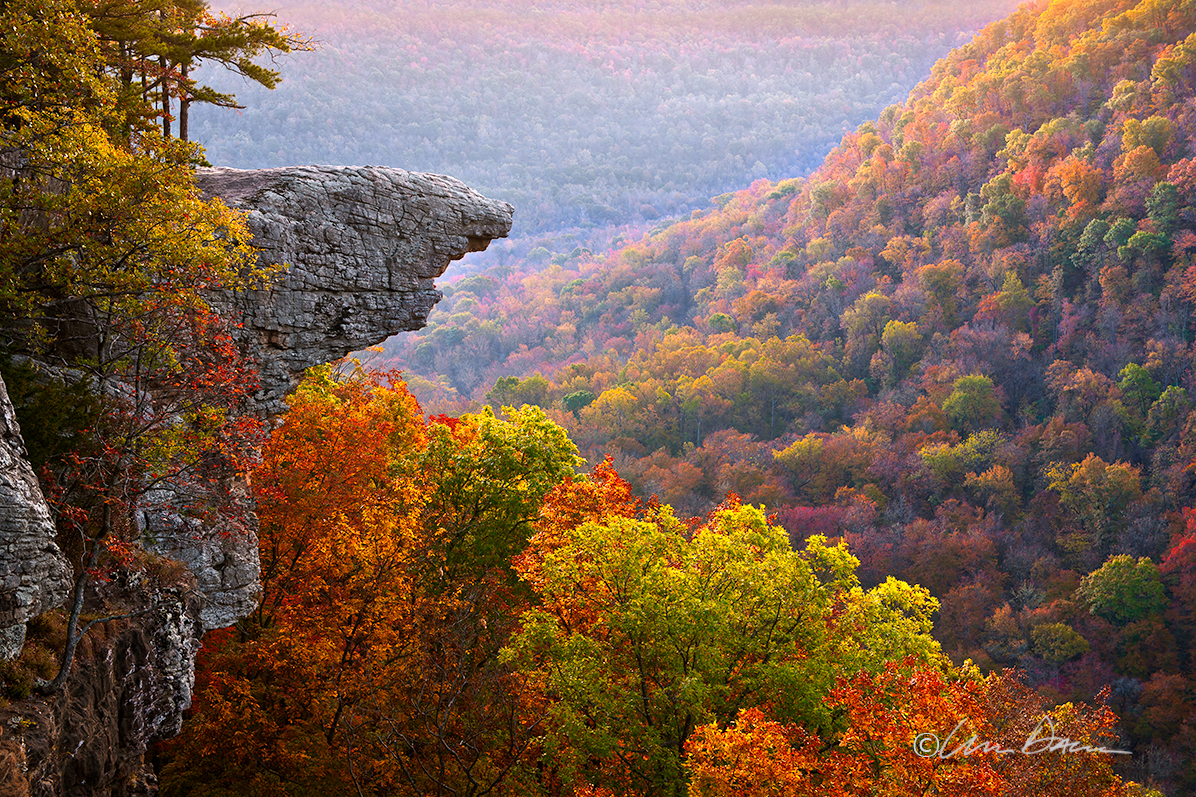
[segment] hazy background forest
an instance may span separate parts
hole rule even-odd
[[[512,240],[495,244],[488,256],[470,258],[462,267],[476,269],[496,258],[515,263],[541,243],[551,249],[599,246],[618,233],[603,229],[686,213],[709,205],[710,198],[762,178],[781,179],[811,172],[843,134],[905,96],[936,59],[968,39],[982,25],[1013,10],[1013,0],[967,2],[684,2],[680,0],[524,3],[517,0],[426,2],[284,0],[271,6],[281,20],[319,41],[318,49],[279,61],[286,78],[273,92],[215,70],[200,77],[218,89],[236,92],[245,111],[196,107],[191,130],[214,165],[257,168],[309,163],[370,164],[449,174],[517,208]]]

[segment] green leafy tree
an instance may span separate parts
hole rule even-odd
[[[999,245],[1008,245],[1025,239],[1028,225],[1025,200],[1014,192],[1012,184],[1012,174],[1004,173],[995,177],[981,187],[980,198],[984,203],[981,209],[981,225],[995,227],[998,231],[996,240]]]
[[[1178,220],[1178,212],[1180,201],[1177,188],[1174,184],[1167,182],[1159,182],[1153,187],[1146,203],[1149,218],[1154,224],[1158,234],[1164,236],[1167,244],[1171,243],[1170,237]]]
[[[970,432],[977,431],[998,424],[1001,414],[1001,406],[996,387],[992,379],[980,374],[973,374],[956,379],[952,386],[952,391],[942,405],[943,411],[957,429]]]
[[[1151,406],[1146,418],[1146,427],[1152,441],[1160,441],[1172,436],[1181,431],[1182,422],[1188,415],[1191,409],[1191,402],[1185,389],[1174,385],[1169,385],[1159,396],[1158,400]]]
[[[543,410],[531,405],[510,412],[504,421],[487,408],[477,415],[464,415],[460,422],[470,432],[467,436],[456,430],[452,422],[431,424],[427,450],[421,455],[420,466],[436,487],[421,511],[421,524],[435,530],[445,555],[446,578],[451,580],[477,576],[495,568],[506,568],[514,555],[525,547],[544,496],[582,463],[565,431],[548,419]]]
[[[996,294],[996,304],[1001,315],[1014,330],[1022,330],[1026,328],[1028,313],[1035,303],[1022,283],[1016,272],[1010,271],[1004,277],[1001,291]]]
[[[857,369],[862,370],[881,344],[882,338],[889,316],[892,300],[879,292],[873,291],[860,297],[842,316],[841,323],[846,336],[845,341],[846,352]]]
[[[881,337],[883,348],[893,360],[894,380],[899,381],[908,371],[911,365],[917,360],[921,353],[922,337],[918,331],[916,323],[890,320],[885,326]]]
[[[733,318],[729,315],[725,313],[714,313],[709,317],[708,322],[714,331],[720,333],[736,332],[737,326]]]
[[[550,406],[549,394],[552,388],[551,383],[539,373],[523,379],[512,376],[502,377],[497,380],[492,390],[486,394],[487,400],[493,408],[511,407],[520,407],[526,404],[544,407]]]
[[[1034,627],[1031,634],[1035,653],[1054,664],[1061,664],[1089,651],[1091,645],[1077,632],[1066,623],[1046,623]]]
[[[1089,607],[1091,613],[1122,626],[1160,612],[1167,603],[1158,568],[1149,558],[1142,557],[1137,560],[1127,554],[1112,556],[1098,569],[1083,578],[1075,594]]]
[[[239,109],[235,96],[198,83],[190,74],[204,63],[221,66],[267,88],[274,88],[280,80],[279,72],[255,62],[256,57],[312,48],[308,40],[271,23],[272,14],[253,13],[236,16],[210,12],[207,0],[106,0],[85,6],[125,112],[124,134],[156,118],[166,138],[177,128],[178,137],[185,141],[189,136],[189,107],[196,102]]]
[[[539,605],[527,612],[506,653],[529,688],[529,709],[546,716],[545,765],[554,767],[562,782],[657,794],[685,795],[687,779],[682,767],[686,742],[699,724],[731,721],[740,709],[767,704],[783,719],[828,731],[836,720],[822,700],[840,675],[882,669],[885,661],[910,656],[923,663],[942,663],[937,643],[929,636],[930,617],[937,604],[926,591],[892,579],[867,592],[861,589],[853,573],[858,563],[842,545],[829,548],[823,538],[812,538],[804,551],[792,551],[786,531],[770,524],[760,509],[728,503],[690,536],[666,508],[651,511],[643,521],[619,516],[584,522],[537,543],[521,561],[520,573],[536,590]]]
[[[580,411],[585,407],[590,405],[596,398],[594,394],[588,390],[577,390],[563,396],[561,402],[564,409],[572,413],[576,419],[579,415]]]
[[[1161,389],[1146,369],[1135,363],[1129,363],[1119,373],[1120,381],[1118,385],[1120,389],[1123,403],[1140,425],[1144,421],[1151,407],[1161,394]]]

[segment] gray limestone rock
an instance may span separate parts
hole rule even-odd
[[[11,659],[19,655],[24,642],[26,621],[64,602],[72,586],[71,567],[54,541],[55,529],[49,510],[34,473],[28,462],[13,408],[2,379],[0,379],[0,659]]]
[[[261,385],[254,410],[269,419],[285,412],[285,397],[311,366],[336,360],[402,331],[421,328],[440,294],[432,283],[451,262],[509,233],[513,211],[509,204],[490,200],[453,178],[388,168],[310,166],[260,170],[198,169],[195,181],[204,192],[248,213],[248,225],[263,264],[286,265],[266,289],[216,295],[212,301],[223,317],[241,324],[235,334],[259,369]],[[250,510],[235,522],[197,524],[174,510],[168,490],[145,501],[138,520],[158,552],[185,563],[195,575],[205,602],[201,614],[206,628],[227,627],[253,610],[260,594],[256,523]]]
[[[263,386],[257,397],[262,413],[273,416],[284,411],[283,398],[298,382],[306,368],[335,360],[377,343],[398,332],[423,327],[431,307],[442,297],[432,283],[454,259],[486,248],[490,240],[508,235],[514,211],[509,204],[487,198],[453,178],[392,168],[307,166],[260,170],[198,169],[196,182],[207,195],[221,197],[232,206],[249,212],[249,227],[264,262],[288,266],[269,289],[225,295],[217,302],[228,307],[227,317],[243,319],[243,342],[258,361]]]
[[[228,627],[250,614],[257,606],[261,593],[256,514],[244,481],[229,485],[231,505],[218,516],[200,520],[177,508],[178,494],[168,488],[159,489],[145,496],[137,513],[137,520],[144,539],[149,542],[157,553],[182,563],[195,576],[201,601],[201,618],[205,629]]]

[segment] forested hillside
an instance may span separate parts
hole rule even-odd
[[[612,252],[534,247],[521,271],[507,263],[454,282],[428,328],[380,353],[409,372],[370,370],[352,361],[310,369],[268,435],[250,408],[256,369],[210,296],[267,287],[276,270],[256,265],[245,216],[198,192],[195,106],[233,102],[197,66],[212,61],[271,86],[279,77],[251,59],[308,46],[305,39],[258,16],[225,17],[192,0],[10,0],[0,5],[0,362],[64,551],[66,605],[29,616],[20,657],[0,663],[0,792],[95,791],[95,770],[119,793],[159,791],[169,797],[503,794],[554,797],[793,795],[1157,797],[1196,791],[1196,430],[1192,308],[1196,301],[1196,0],[1060,0],[1022,8],[940,62],[908,99],[847,134],[810,178],[759,179]],[[574,86],[550,42],[564,42],[604,80],[564,94],[565,111],[584,120],[589,87],[638,80],[688,93],[677,109],[732,95],[736,112],[758,104],[785,149],[797,116],[768,115],[770,94],[735,94],[694,65],[720,50],[749,77],[764,42],[794,33],[793,64],[825,43],[846,75],[885,73],[852,45],[830,43],[843,30],[884,50],[918,27],[949,37],[948,8],[937,4],[768,6],[657,2],[529,10],[498,1],[406,9],[442,38],[379,67],[371,85],[428,70],[440,84],[487,73],[479,40],[494,40],[554,91]],[[117,652],[105,643],[166,603],[142,607],[125,587],[193,600],[196,578],[154,551],[154,511],[191,533],[257,537],[261,591],[253,612],[205,636],[192,689],[189,640],[175,642],[171,676],[136,665],[149,633]],[[625,215],[541,216],[572,223],[669,210],[661,170],[636,174],[657,195],[604,183],[606,126],[581,124],[578,136],[521,162],[588,156],[552,208],[633,195]],[[645,131],[730,180],[764,162],[731,113],[704,110],[690,122]],[[364,126],[384,94],[342,105],[292,104],[287,112],[362,123],[344,140],[387,141],[390,131]],[[50,736],[47,704],[106,713],[108,732]],[[176,727],[156,703],[126,699],[165,680],[190,711],[178,737],[145,750]],[[470,136],[462,117],[421,116],[429,153]],[[472,92],[480,108],[521,99],[503,83]],[[345,13],[346,26],[387,19],[382,2]],[[68,681],[98,661],[118,668],[100,684]],[[328,50],[347,63],[369,49],[366,35]],[[441,71],[425,53],[463,56],[468,72]],[[776,86],[761,72],[742,91]],[[663,34],[638,29],[646,11]]]
[[[937,603],[925,589],[891,578],[871,589],[861,588],[848,547],[815,536],[798,548],[761,510],[730,499],[703,521],[681,522],[669,506],[635,500],[628,484],[606,465],[578,478],[575,446],[538,408],[427,418],[398,375],[314,369],[291,399],[291,411],[266,447],[252,481],[261,519],[263,594],[258,611],[234,627],[205,636],[192,714],[180,737],[157,751],[164,795],[512,795],[701,797],[942,794],[957,797],[1084,794],[1114,797],[1159,797],[1113,774],[1117,719],[1106,706],[1052,706],[1009,673],[984,677],[973,667],[951,668],[929,630]],[[1036,736],[1040,752],[1057,743],[1034,729],[1048,719],[1083,751],[997,757],[989,752],[937,756],[928,743],[956,725],[1013,751]]]
[[[371,164],[448,174],[518,208],[514,233],[519,257],[535,246],[525,236],[567,228],[590,229],[665,217],[707,205],[710,197],[766,176],[775,179],[811,171],[845,132],[907,94],[938,57],[969,38],[975,29],[1015,8],[1012,0],[963,3],[858,1],[813,3],[660,1],[654,2],[477,2],[398,3],[363,0],[323,3],[290,0],[277,6],[278,14],[319,41],[319,50],[285,61],[286,81],[273,92],[243,86],[234,76],[211,75],[214,85],[237,90],[248,108],[239,114],[210,108],[196,113],[192,131],[213,164],[249,168],[309,163]]]
[[[642,495],[655,494],[684,513],[701,514],[731,491],[774,512],[797,541],[816,531],[849,540],[868,584],[893,574],[924,585],[943,602],[935,633],[957,661],[1021,666],[1045,695],[1088,698],[1109,683],[1140,774],[1177,787],[1192,780],[1194,572],[1192,344],[1196,237],[1193,91],[1196,86],[1196,9],[1191,4],[1100,0],[1025,7],[942,60],[909,98],[847,136],[809,180],[759,181],[689,219],[665,223],[641,241],[598,258],[585,251],[562,252],[544,272],[478,275],[453,284],[427,329],[390,347],[395,359],[431,381],[410,380],[434,407],[484,395],[493,405],[539,404],[566,426],[591,464],[607,455]]]

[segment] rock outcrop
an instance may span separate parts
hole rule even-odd
[[[35,475],[27,460],[14,409],[9,399],[4,382],[0,378],[0,660],[14,658],[20,653],[25,637],[25,623],[30,619],[63,603],[72,586],[71,567],[56,544],[54,524]]]
[[[213,300],[225,318],[239,322],[238,338],[258,367],[261,381],[256,411],[269,418],[285,411],[284,399],[309,367],[339,359],[401,331],[419,329],[441,294],[432,283],[452,262],[469,252],[485,250],[490,240],[509,234],[513,210],[509,204],[488,199],[453,178],[388,168],[308,166],[260,170],[198,169],[197,184],[206,193],[248,213],[248,225],[263,264],[286,266],[267,289],[223,294]],[[196,527],[169,510],[168,501],[142,512],[143,527],[156,541],[157,551],[189,565],[205,598],[203,621],[207,628],[227,627],[254,608],[259,594],[256,528],[251,520],[234,528]]]
[[[184,710],[191,705],[195,660],[203,629],[198,615],[201,601],[188,572],[165,561],[154,575],[140,574],[90,588],[87,603],[94,611],[119,616],[93,631],[79,651],[71,675],[60,692],[48,697],[31,698],[0,708],[0,794],[35,797],[149,797],[157,792],[155,774],[146,757],[151,744],[179,734]]]
[[[432,283],[451,262],[509,233],[512,206],[488,199],[452,178],[385,168],[312,166],[254,171],[203,169],[196,174],[201,190],[249,213],[249,227],[266,263],[287,265],[267,289],[213,297],[225,317],[240,323],[239,340],[261,370],[261,387],[252,411],[270,419],[285,411],[284,399],[308,367],[341,358],[400,331],[420,328],[440,295]],[[203,526],[172,510],[172,497],[165,493],[143,505],[137,518],[143,532],[156,541],[159,573],[94,587],[87,598],[88,611],[122,616],[86,638],[62,693],[20,701],[0,710],[0,794],[58,797],[65,795],[153,795],[157,788],[144,756],[151,742],[176,734],[191,697],[195,655],[204,629],[229,625],[253,610],[260,590],[255,520],[248,510],[235,528]],[[32,472],[24,458],[12,408],[0,382],[0,652],[20,652],[27,620],[64,602],[71,585],[70,566],[53,543],[53,525]],[[243,506],[252,508],[244,484]]]
[[[490,240],[508,235],[514,211],[509,204],[489,199],[453,178],[391,168],[306,166],[259,170],[198,169],[197,183],[204,192],[249,213],[248,225],[264,262],[288,266],[269,289],[222,296],[219,302],[228,308],[226,316],[243,321],[243,340],[259,363],[262,385],[258,398],[262,413],[275,416],[284,410],[283,397],[295,386],[305,370],[375,344],[396,333],[423,327],[431,307],[442,297],[432,283],[452,262],[470,252],[485,250]]]

